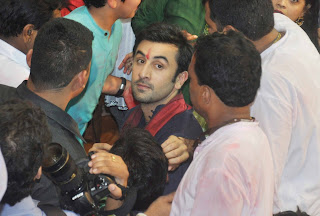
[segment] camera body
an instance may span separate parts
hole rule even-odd
[[[108,185],[115,182],[111,178],[106,175],[92,175],[76,165],[76,164],[65,148],[63,148],[60,144],[52,143],[44,147],[44,155],[42,163],[42,167],[45,175],[49,177],[53,182],[54,184],[58,186],[61,192],[60,204],[61,208],[75,212],[85,216],[94,215],[99,215],[99,211],[105,207],[105,198],[111,193],[108,189]]]

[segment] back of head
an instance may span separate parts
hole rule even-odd
[[[303,29],[308,35],[310,39],[316,47],[319,53],[320,53],[320,46],[318,42],[318,30],[320,23],[318,23],[319,13],[320,8],[319,7],[320,2],[317,0],[306,0],[305,3],[307,8],[309,8],[304,15],[304,22],[301,27],[303,28]]]
[[[178,53],[176,59],[178,66],[175,77],[180,73],[187,70],[192,57],[193,48],[177,26],[165,23],[157,23],[149,26],[137,35],[133,51],[135,55],[137,48],[142,41],[145,40],[152,42],[160,43],[169,44],[175,45],[178,49]]]
[[[40,30],[35,41],[31,64],[30,76],[36,90],[49,90],[62,88],[68,85],[75,76],[83,70],[87,69],[91,60],[92,54],[92,45],[93,35],[91,31],[79,23],[72,20],[61,18],[56,18],[44,25]]]
[[[271,0],[208,0],[210,9],[210,13],[211,19],[217,24],[218,30],[228,25],[232,26],[243,33],[248,39],[255,41],[260,39],[264,36],[268,34],[273,29],[274,25],[273,10],[274,12],[273,6]]]
[[[7,167],[8,175],[8,185],[7,190],[1,202],[13,205],[31,194],[31,191],[34,180],[42,161],[42,145],[51,142],[51,136],[47,124],[46,116],[41,110],[30,103],[17,100],[13,100],[0,105],[0,140],[1,150]]]
[[[53,14],[53,9],[43,0],[2,0],[0,10],[0,35],[4,37],[15,37],[21,34],[24,27],[28,24],[34,25],[34,30],[39,30],[42,25],[47,22],[52,18]]]
[[[239,32],[229,31],[224,34],[216,33],[198,38],[195,48],[195,64],[194,69],[199,81],[199,85],[206,85],[213,89],[215,93],[225,105],[232,107],[243,107],[248,105],[253,102],[258,89],[260,85],[261,69],[261,58],[259,53],[256,49],[254,45]]]
[[[112,153],[122,157],[128,168],[129,173],[128,186],[130,187],[134,186],[138,188],[137,200],[134,207],[134,210],[144,210],[158,197],[162,194],[165,186],[168,168],[168,161],[160,146],[149,132],[145,130],[137,128],[133,128],[124,132],[120,139],[115,143],[110,151]]]

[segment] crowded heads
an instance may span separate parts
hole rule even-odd
[[[152,103],[163,100],[174,92],[178,91],[186,80],[188,76],[186,72],[192,56],[192,47],[179,29],[173,25],[162,23],[158,23],[149,26],[137,36],[133,50],[134,55],[134,59],[132,77],[132,87],[134,98],[142,103]]]
[[[255,41],[260,39],[264,36],[268,34],[273,29],[274,25],[273,11],[273,6],[271,0],[211,0],[207,0],[206,15],[206,19],[209,27],[213,26],[208,21],[208,16],[214,22],[216,26],[218,31],[222,31],[226,26],[231,26],[240,31],[249,39]],[[210,16],[207,14],[210,13]]]
[[[207,86],[212,89],[219,99],[228,107],[243,107],[248,105],[254,101],[258,89],[260,85],[261,69],[261,59],[259,53],[251,42],[244,37],[242,33],[233,31],[229,31],[224,34],[217,33],[199,38],[195,46],[195,53],[189,68],[190,78],[190,93],[192,102],[196,110],[202,95],[200,86]]]
[[[166,157],[162,150],[161,146],[157,143],[152,135],[146,130],[138,128],[133,128],[125,131],[118,141],[113,146],[109,152],[122,157],[128,168],[129,174],[128,187],[138,187],[137,199],[133,210],[144,210],[158,197],[162,194],[165,186],[168,168],[168,162]]]
[[[107,2],[107,0],[84,0],[85,5],[89,8],[91,6],[98,8],[103,7],[104,7]],[[123,2],[126,0],[120,0]]]
[[[30,77],[37,91],[57,89],[61,89],[68,85],[77,74],[84,70],[89,70],[89,65],[92,55],[92,47],[93,33],[79,23],[71,20],[60,18],[56,18],[43,26],[39,32],[35,42],[32,56],[31,65]]]
[[[2,203],[7,203],[11,206],[20,201],[24,198],[31,194],[32,185],[41,165],[42,157],[42,145],[49,143],[51,140],[51,136],[47,124],[46,116],[41,109],[28,102],[24,102],[20,100],[12,100],[0,105],[0,140],[1,150],[7,166],[8,176],[8,185],[7,190],[1,202]]]

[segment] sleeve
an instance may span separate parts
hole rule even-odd
[[[132,21],[131,25],[135,35],[138,35],[142,30],[148,26],[153,23],[162,22],[164,19],[164,13],[166,5],[168,1],[169,0],[144,0],[140,5],[138,10]]]
[[[190,215],[203,215],[226,216],[240,216],[242,212],[243,206],[247,199],[245,191],[242,183],[240,179],[236,179],[229,173],[222,169],[216,169],[206,173],[199,181],[196,190],[196,195],[194,200],[194,204]]]
[[[263,90],[262,93],[258,93],[258,95],[251,110],[251,114],[259,121],[259,125],[265,133],[269,141],[273,158],[274,165],[275,183],[276,188],[278,188],[278,182],[280,181],[287,158],[289,148],[291,140],[292,130],[295,119],[294,120],[295,113],[293,105],[293,96],[294,90],[287,84],[285,80],[278,79],[276,82],[268,83],[263,87],[268,90]]]

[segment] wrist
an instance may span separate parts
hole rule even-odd
[[[122,95],[123,93],[126,88],[127,80],[125,78],[121,77],[120,76],[121,82],[118,92],[114,95],[117,97],[123,96]]]

